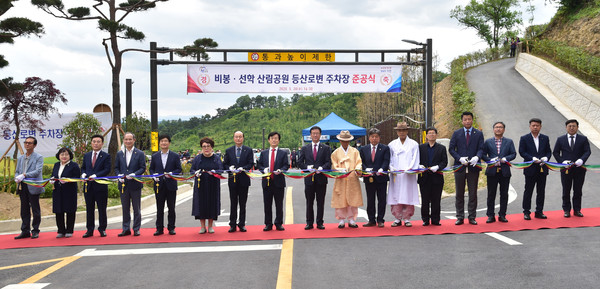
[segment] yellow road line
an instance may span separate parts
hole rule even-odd
[[[61,261],[69,257],[63,257],[65,258],[61,258],[46,260],[34,262],[20,264],[7,266],[4,267],[0,267],[0,271],[8,269],[19,268],[21,267],[32,266],[46,263],[57,262]]]
[[[285,289],[292,288],[292,279],[293,257],[293,249],[294,239],[285,239],[282,244],[279,268],[276,289]],[[286,213],[285,224],[293,224],[293,210],[292,187],[288,187],[286,195]]]
[[[82,256],[69,256],[71,257],[67,257],[63,258],[63,260],[56,264],[42,271],[27,279],[20,283],[21,284],[27,284],[34,283],[47,276],[58,270],[79,259]]]

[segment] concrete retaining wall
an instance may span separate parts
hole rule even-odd
[[[576,113],[580,118],[585,120],[591,124],[594,128],[600,128],[600,92],[592,88],[576,78],[568,74],[544,60],[525,53],[519,53],[515,69],[521,73],[525,73],[545,86],[566,106]]]

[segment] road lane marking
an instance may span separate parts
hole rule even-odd
[[[79,257],[115,256],[130,255],[141,255],[164,254],[196,253],[232,252],[253,251],[281,250],[282,245],[278,244],[270,244],[266,245],[253,245],[231,246],[218,246],[196,247],[180,247],[158,248],[127,249],[105,250],[87,249],[75,255]]]
[[[280,261],[276,289],[292,289],[292,280],[293,258],[293,249],[294,239],[285,239],[282,243]],[[286,211],[285,224],[293,224],[293,200],[292,195],[293,187],[287,187],[286,200]]]
[[[521,245],[523,244],[519,242],[497,233],[484,233],[487,235],[501,241],[506,243],[510,245]]]
[[[41,289],[51,284],[49,283],[36,283],[34,284],[11,284],[4,287],[1,288],[3,289]]]
[[[63,260],[56,264],[36,274],[20,283],[21,284],[25,284],[34,283],[51,274],[60,269],[81,258],[81,256],[69,256],[71,257],[67,257],[63,258]]]
[[[0,271],[8,269],[19,268],[21,267],[32,266],[46,263],[57,262],[64,260],[66,258],[57,258],[55,259],[54,259],[39,261],[27,263],[20,264],[1,267],[0,266]]]

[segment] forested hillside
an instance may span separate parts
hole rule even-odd
[[[263,127],[265,131],[265,136],[272,131],[278,131],[282,137],[280,146],[290,148],[298,147],[301,143],[301,131],[319,121],[330,113],[333,112],[350,122],[357,124],[358,113],[356,103],[363,95],[350,93],[336,94],[325,93],[306,96],[296,95],[289,99],[278,96],[272,96],[268,97],[258,96],[252,98],[247,95],[239,97],[235,104],[226,109],[218,109],[215,116],[206,115],[199,117],[192,117],[189,121],[176,120],[162,121],[159,125],[159,133],[170,133],[173,137],[173,149],[177,151],[187,149],[198,150],[200,139],[205,136],[213,138],[215,142],[215,149],[223,150],[233,144],[233,133],[238,130],[243,131],[245,135],[245,144],[254,148],[261,148],[263,143]],[[268,141],[264,143],[268,147]]]

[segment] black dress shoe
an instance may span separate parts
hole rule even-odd
[[[535,218],[542,219],[547,219],[547,216],[542,213],[535,213],[534,216]]]
[[[430,222],[428,221],[423,221],[423,224],[421,225],[425,226],[429,226],[430,224]]]
[[[584,215],[579,211],[575,211],[573,215],[579,217],[583,217]]]
[[[84,238],[92,237],[93,236],[93,232],[89,232],[89,231],[83,234],[85,235],[81,236]]]
[[[571,212],[564,212],[564,216],[565,218],[569,218],[571,216],[570,213]]]
[[[153,235],[156,236],[163,235],[164,233],[164,231],[162,230],[156,230]]]
[[[437,226],[441,226],[441,223],[439,222],[432,222],[432,225]]]
[[[339,229],[343,229],[345,227],[345,223],[340,223],[338,226]]]
[[[263,229],[263,231],[271,231],[272,229],[272,225],[266,225]]]
[[[495,217],[490,216],[486,221],[486,223],[494,223],[496,221]],[[469,222],[470,223],[471,223],[470,219]]]
[[[39,232],[32,232],[31,235],[31,239],[37,239],[39,236]]]
[[[505,216],[499,216],[498,219],[499,222],[507,223],[508,221]]]
[[[469,224],[473,225],[477,225],[477,221],[473,218],[470,218],[469,220]]]
[[[105,231],[99,231],[100,237],[106,237],[107,235]]]
[[[362,225],[364,227],[372,227],[376,226],[376,223],[374,222],[368,222]]]
[[[247,232],[247,231],[246,227],[242,225],[243,226],[239,226],[238,224],[239,231],[242,232]]]
[[[176,233],[174,229],[170,229],[172,230],[169,230],[169,235],[176,235]]]
[[[312,225],[307,224],[304,228],[305,230],[309,230],[314,228],[315,227],[311,224]]]
[[[324,228],[326,227],[322,224],[317,224],[317,229],[322,230],[326,229]]]
[[[464,224],[464,219],[457,219],[457,222],[456,220],[455,225],[460,225]]]
[[[385,223],[383,222],[379,222],[378,221],[377,226],[381,228],[381,227],[385,227]]]
[[[119,236],[117,237],[121,237],[131,235],[131,231],[127,230],[128,231],[123,231],[117,235]]]
[[[140,236],[140,231],[139,230],[135,230],[133,235],[136,236]]]
[[[282,231],[286,229],[281,225],[275,225],[277,231]]]
[[[350,223],[349,222],[348,227],[353,228],[358,228],[358,224],[354,223]]]
[[[14,239],[18,239],[29,238],[31,237],[31,234],[29,233],[23,233],[23,232],[18,235],[19,236],[14,237]]]
[[[524,220],[531,220],[530,213],[524,213]]]
[[[236,232],[236,226],[230,226],[230,229],[227,231],[230,233]]]

